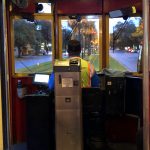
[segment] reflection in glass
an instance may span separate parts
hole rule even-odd
[[[62,56],[63,58],[67,58],[68,56],[67,49],[67,45],[69,40],[74,39],[79,40],[81,43],[82,50],[80,55],[81,55],[82,58],[87,60],[91,62],[95,67],[98,72],[99,70],[99,21],[98,16],[92,16],[92,18],[82,17],[81,21],[79,21],[75,19],[63,19],[61,20],[62,36],[63,41],[62,46]]]

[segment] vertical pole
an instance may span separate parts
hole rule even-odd
[[[0,145],[2,141],[3,143],[2,149],[0,146],[0,150],[1,149],[9,150],[10,148],[10,116],[9,111],[10,113],[9,100],[9,95],[8,97],[9,89],[9,82],[8,61],[8,49],[7,44],[8,46],[7,35],[7,26],[6,9],[6,0],[2,0],[1,2],[0,0],[0,16],[1,20],[0,25],[0,37],[1,41],[0,42],[0,94],[0,109],[1,107],[0,114]],[[1,124],[1,120],[2,122],[2,127]],[[1,118],[2,116],[2,120]],[[1,131],[2,129],[2,133]]]
[[[148,62],[149,58],[148,56],[149,46],[149,0],[143,0],[143,14],[144,24],[143,22],[144,26],[144,43],[143,60],[143,146],[144,150],[149,150],[150,144],[149,135],[150,135],[149,131],[150,133],[149,127],[150,123],[149,125],[150,120],[149,115],[149,84],[150,84],[149,81],[149,66]]]
[[[2,107],[1,105],[2,111],[2,118],[3,140],[3,149],[9,150],[10,148],[10,131],[9,108],[8,91],[9,91],[8,88],[9,81],[8,80],[9,73],[8,72],[8,49],[7,44],[8,46],[7,39],[7,27],[6,10],[6,0],[2,0],[0,11],[1,25],[0,34],[1,38],[0,51],[1,51],[0,56],[0,72],[1,90],[1,101]]]
[[[113,28],[113,52],[114,54],[115,46],[115,38],[114,29],[114,25]]]
[[[59,37],[58,39],[59,35],[58,31],[59,33],[58,24],[58,18],[57,11],[58,13],[57,8],[57,1],[54,1],[54,12],[53,10],[54,14],[54,38],[55,38],[54,42],[55,40],[54,45],[54,50],[55,54],[54,59],[58,59],[59,57]]]
[[[105,68],[109,66],[109,25],[108,27],[109,23],[109,19],[108,15],[103,14],[102,17],[102,68]]]

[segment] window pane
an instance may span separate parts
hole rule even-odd
[[[141,46],[143,38],[143,28],[142,19],[139,17],[132,17],[125,20],[121,19],[123,18],[118,18],[110,19],[109,23],[110,25],[110,38],[109,63],[109,68],[117,70],[124,71],[137,72],[139,67],[138,65],[140,60],[138,59],[142,57],[139,57],[139,55],[141,55],[142,46]]]
[[[88,60],[89,61],[94,65],[96,70],[99,71],[99,17],[97,16],[93,16],[90,18],[89,18],[90,16],[85,16],[87,17],[82,17],[81,21],[79,22],[75,19],[63,19],[61,20],[62,34],[63,43],[62,44],[62,56],[63,58],[67,58],[68,56],[67,49],[67,45],[69,40],[74,39],[79,40],[81,43],[81,52],[80,56],[84,59]]]
[[[29,21],[25,19],[17,19],[13,21],[14,29],[14,48],[15,68],[15,73],[29,73],[29,74],[38,72],[39,73],[52,71],[52,26],[52,22],[48,20],[39,20]]]

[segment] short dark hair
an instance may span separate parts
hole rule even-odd
[[[79,55],[81,51],[81,45],[79,41],[77,40],[70,40],[68,43],[68,53],[71,54],[75,55]]]

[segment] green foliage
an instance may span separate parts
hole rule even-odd
[[[66,46],[68,42],[68,40],[73,39],[79,40],[81,42],[83,50],[87,50],[89,52],[87,53],[90,57],[91,52],[92,54],[91,50],[92,42],[94,43],[96,41],[97,37],[97,30],[95,25],[95,21],[91,20],[83,19],[82,20],[81,22],[77,22],[77,20],[68,20],[68,28],[63,29],[63,50],[66,50]]]
[[[38,24],[42,26],[41,30],[41,34],[43,38],[42,41],[43,42],[47,41],[47,43],[50,42],[48,43],[52,42],[51,31],[51,22],[49,21],[41,20],[43,21],[38,21]]]
[[[137,27],[135,32],[133,34],[132,32],[132,37],[138,41],[138,43],[141,43],[143,39],[143,21],[141,18],[139,26]]]
[[[21,49],[22,47],[26,47],[28,43],[37,53],[38,53],[40,49],[41,45],[41,43],[45,43],[46,47],[49,42],[50,44],[52,40],[51,37],[51,22],[43,20],[41,21],[33,21],[35,22],[28,21],[25,19],[19,19],[14,21],[14,41],[15,47],[18,47],[19,52],[19,56],[21,56]],[[36,29],[37,25],[40,25],[41,27],[41,29],[39,30]]]
[[[116,70],[123,71],[127,71],[127,69],[116,60],[114,58],[110,57],[109,58],[109,68]],[[99,72],[99,55],[91,55],[86,59],[92,64],[93,64],[97,72],[98,70]]]
[[[136,28],[133,22],[131,21],[130,21],[123,27],[123,23],[119,23],[115,26],[116,30],[115,30],[114,34],[117,34],[121,28],[123,28],[121,33],[120,32],[120,36],[119,36],[117,40],[116,38],[115,46],[121,48],[119,49],[124,49],[125,46],[129,46],[132,47],[133,43],[134,45],[131,35],[131,33],[135,32]]]
[[[139,43],[140,45],[141,38],[144,36],[141,34],[137,34],[137,29],[140,27],[136,27],[134,22],[131,19],[130,21],[126,20],[128,21],[124,24],[123,22],[118,22],[114,27],[114,33],[110,35],[110,46],[116,48],[120,48],[122,51],[124,48],[125,47],[133,47],[133,45],[138,47]]]
[[[20,47],[26,46],[28,43],[34,43],[36,38],[35,35],[34,24],[22,19],[23,20],[15,20],[14,25],[14,32],[15,30],[14,34],[15,38],[14,36],[15,42],[15,46]]]

